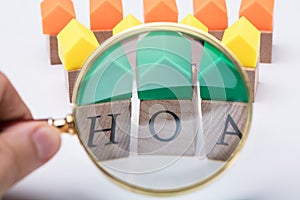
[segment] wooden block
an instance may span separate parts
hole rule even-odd
[[[144,0],[144,21],[145,23],[154,22],[178,22],[178,10],[177,5],[175,0]]]
[[[209,30],[208,32],[219,40],[222,41],[223,36],[224,34],[224,30]]]
[[[50,61],[51,65],[55,65],[62,64],[62,63],[59,57],[58,50],[58,44],[57,37],[56,35],[54,36],[49,36],[49,42],[50,46],[49,44],[50,50],[49,48],[50,54]]]
[[[248,120],[248,112],[249,112],[247,103],[234,102],[212,101],[201,101],[202,118],[205,141],[205,145],[207,156],[209,159],[225,161],[229,159],[234,152],[238,146],[245,132]]]
[[[262,31],[261,34],[260,55],[260,62],[263,63],[272,63],[272,58],[273,40],[273,33],[270,31]]]
[[[79,69],[77,70],[73,70],[69,71],[65,70],[65,74],[66,78],[67,88],[69,92],[69,99],[71,103],[72,101],[72,96],[74,88],[75,83],[79,74],[81,70]]]
[[[110,160],[115,159],[127,157],[129,156],[130,148],[130,141],[131,119],[131,100],[121,100],[123,101],[118,101],[99,104],[88,105],[80,106],[75,109],[76,126],[78,131],[79,137],[81,141],[96,158],[100,161]]]
[[[225,0],[193,0],[194,10],[194,16],[200,21],[207,26],[209,30],[225,30],[228,26],[228,20],[226,2]]]
[[[83,65],[85,61],[90,55],[99,45],[98,41],[92,31],[76,20],[72,19],[63,29],[57,36],[58,44],[59,56],[66,70],[73,70],[80,69]]]
[[[123,9],[122,0],[90,0],[90,26],[91,30],[96,31],[103,30],[101,31],[108,30],[112,30],[123,18]]]
[[[110,30],[106,30],[108,31],[93,31],[95,36],[96,37],[98,42],[100,45],[104,42],[109,38],[112,37],[112,31]]]
[[[243,68],[248,76],[248,78],[250,86],[250,92],[253,98],[252,101],[255,102],[255,99],[256,95],[259,82],[259,64],[258,62],[257,67],[253,68],[254,67],[243,67]]]
[[[193,130],[195,129],[194,125],[193,106],[192,100],[148,100],[146,101],[141,101],[140,106],[139,131],[138,138],[138,154],[151,155],[156,155],[191,156],[195,155],[195,139],[196,135]]]

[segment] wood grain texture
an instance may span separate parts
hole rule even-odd
[[[219,40],[222,41],[223,36],[224,34],[224,30],[209,30],[208,32]]]
[[[129,155],[131,123],[131,100],[122,100],[113,102],[98,104],[82,106],[78,107],[75,111],[76,125],[78,132],[78,134],[84,146],[88,147],[88,150],[100,161],[122,158],[130,156]]]
[[[79,74],[81,70],[79,69],[77,70],[73,70],[69,71],[65,70],[65,76],[67,87],[69,94],[69,100],[71,103],[72,99],[72,96],[74,88],[75,83]]]
[[[252,96],[252,102],[256,102],[255,101],[257,90],[259,83],[259,61],[256,68],[248,67],[243,67],[244,70],[248,76],[249,83],[250,87],[250,92]]]
[[[99,30],[101,31],[93,31],[95,36],[97,39],[100,45],[104,42],[109,38],[112,37],[112,30],[103,31]]]
[[[235,151],[241,140],[238,133],[240,132],[241,136],[245,133],[246,125],[248,118],[248,104],[244,103],[234,102],[210,101],[202,101],[201,103],[203,126],[204,130],[205,144],[206,152],[209,159],[225,161],[228,160]]]
[[[272,58],[273,40],[273,34],[270,30],[270,32],[266,31],[262,31],[261,34],[260,54],[260,62],[263,63],[272,63]]]
[[[62,64],[62,63],[59,57],[58,50],[58,42],[56,34],[54,37],[54,35],[50,35],[49,38],[49,46],[50,50],[49,48],[50,54],[50,63],[51,65],[55,65]]]
[[[192,100],[151,100],[147,101],[141,101],[140,106],[139,131],[138,136],[138,154],[151,155],[156,155],[191,156],[195,155],[195,144],[194,121],[193,105]]]

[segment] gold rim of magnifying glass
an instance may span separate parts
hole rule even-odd
[[[75,114],[77,105],[76,104],[76,99],[78,94],[78,90],[83,80],[83,79],[94,62],[100,55],[114,45],[129,38],[137,35],[154,31],[169,31],[183,33],[196,39],[200,39],[211,44],[222,52],[237,68],[246,86],[248,97],[248,116],[245,131],[242,138],[234,152],[221,168],[211,175],[196,183],[186,186],[174,189],[167,189],[163,190],[140,187],[124,181],[114,176],[105,170],[103,166],[97,162],[97,160],[91,151],[85,146],[78,133],[77,134],[80,142],[91,159],[102,172],[114,182],[118,185],[131,191],[147,195],[156,196],[170,196],[187,193],[195,190],[208,184],[228,168],[229,168],[234,161],[238,156],[248,136],[252,115],[252,95],[249,89],[250,87],[248,79],[241,65],[229,49],[213,36],[205,32],[190,26],[176,23],[162,22],[154,22],[156,23],[151,23],[139,25],[124,31],[108,39],[93,52],[85,62],[75,84],[72,101],[73,105],[73,114]],[[75,123],[76,125],[76,118]]]

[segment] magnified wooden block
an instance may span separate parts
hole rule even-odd
[[[140,108],[138,147],[138,154],[155,155],[191,156],[195,155],[195,139],[196,135],[194,132],[194,116],[192,100],[149,100],[145,101],[141,101]]]
[[[50,48],[49,46],[50,58],[50,64],[53,65],[62,64],[62,63],[59,57],[58,50],[58,44],[57,37],[56,35],[54,36],[49,36],[49,40]]]
[[[99,44],[101,44],[111,37],[112,37],[113,33],[112,35],[112,30],[104,30],[102,31],[93,31],[95,36],[96,37]]]
[[[76,109],[75,114],[76,119],[81,123],[77,125],[79,135],[82,140],[83,144],[87,146],[91,152],[95,155],[99,161],[102,161],[127,157],[129,156],[130,139],[131,121],[131,100],[123,100],[119,101],[105,103],[81,106]]]
[[[71,103],[72,100],[72,96],[74,88],[75,83],[79,74],[81,70],[79,69],[77,70],[73,70],[69,71],[65,70],[65,74],[66,78],[67,88],[69,92],[69,99]]]
[[[205,145],[207,156],[209,159],[225,161],[229,159],[239,144],[244,134],[244,131],[246,128],[248,116],[248,107],[246,103],[234,102],[210,101],[201,101],[202,116],[203,126],[204,129]]]

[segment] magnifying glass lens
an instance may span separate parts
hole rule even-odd
[[[99,168],[103,172],[119,184],[135,191],[149,193],[176,193],[192,189],[209,181],[221,173],[238,153],[247,136],[251,117],[252,106],[248,89],[248,84],[238,62],[217,40],[207,34],[185,26],[170,23],[160,24],[156,23],[142,26],[116,36],[106,42],[90,56],[81,72],[75,87],[75,92],[73,96],[75,122],[80,140],[88,154]]]

